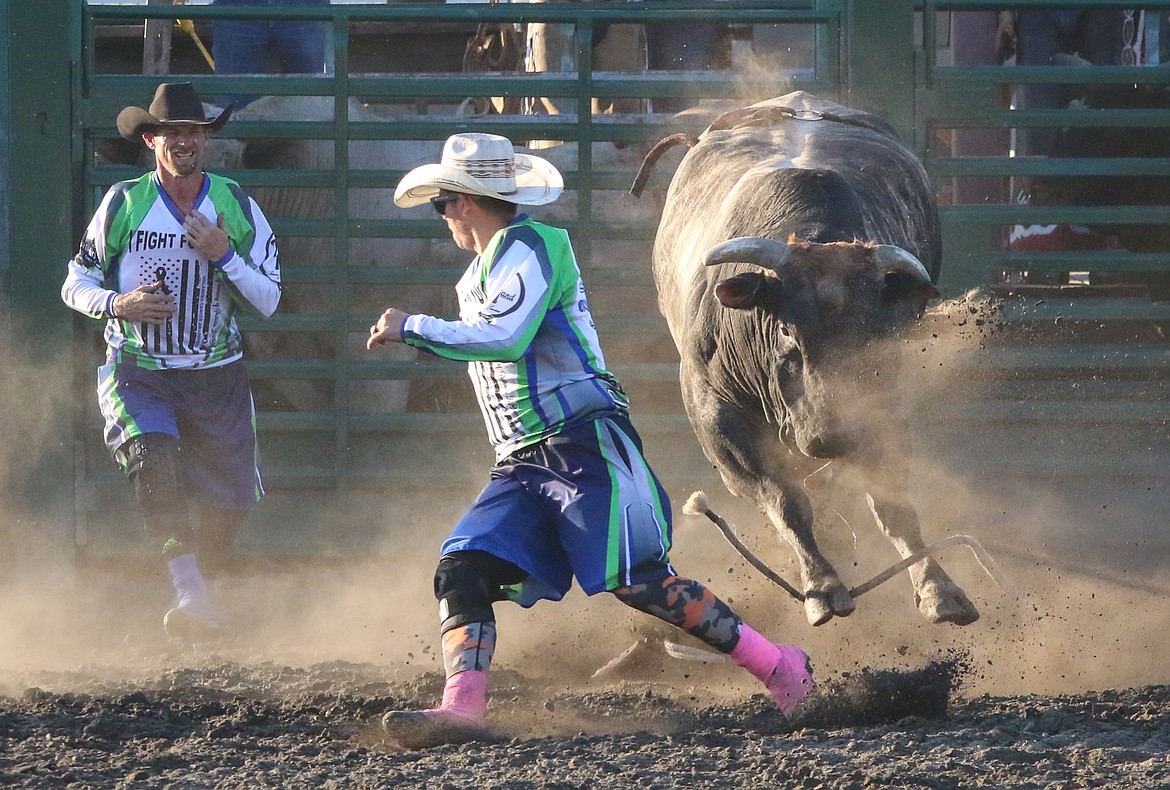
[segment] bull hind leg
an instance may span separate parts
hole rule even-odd
[[[948,622],[958,625],[967,625],[978,620],[980,614],[963,590],[953,581],[936,560],[929,557],[908,569],[913,586],[915,603],[921,614],[934,624]],[[923,548],[924,544],[916,511],[909,504],[878,500],[867,494],[867,500],[872,514],[879,527],[903,558]]]

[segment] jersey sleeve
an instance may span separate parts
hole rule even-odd
[[[60,295],[67,306],[93,318],[110,318],[113,314],[113,301],[118,292],[105,286],[105,275],[107,255],[107,231],[120,202],[123,193],[116,187],[109,190],[88,225],[77,254],[68,263],[66,276]]]
[[[519,359],[530,345],[546,314],[552,294],[553,272],[543,245],[533,241],[537,235],[531,234],[529,239],[518,237],[507,239],[491,264],[483,283],[483,302],[470,308],[465,303],[459,320],[451,321],[425,315],[410,315],[403,326],[403,342],[453,360],[514,362]]]
[[[232,248],[222,260],[215,263],[231,285],[237,300],[264,317],[270,317],[276,310],[280,300],[281,292],[277,241],[268,220],[254,200],[241,192],[236,198],[246,205],[245,215],[255,232],[232,238]],[[229,228],[229,237],[233,236]]]

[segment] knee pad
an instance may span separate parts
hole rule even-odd
[[[440,604],[441,633],[475,622],[494,622],[493,603],[502,598],[501,585],[521,580],[523,575],[516,566],[482,551],[462,551],[444,556],[439,562],[434,579],[435,595]]]
[[[145,528],[148,536],[164,541],[174,538],[181,542],[192,538],[187,518],[180,472],[178,439],[159,433],[145,433],[132,438],[125,445],[127,475],[133,484],[137,500],[143,515]]]

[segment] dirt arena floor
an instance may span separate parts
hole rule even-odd
[[[726,664],[679,661],[657,648],[659,636],[609,598],[578,595],[528,611],[500,606],[500,644],[489,709],[496,737],[478,743],[405,753],[380,739],[376,721],[385,710],[429,707],[439,698],[441,683],[426,565],[404,573],[395,561],[356,567],[253,571],[222,579],[218,588],[236,622],[235,632],[216,642],[187,646],[167,642],[158,623],[168,590],[161,574],[119,578],[108,570],[10,580],[0,607],[0,785],[19,787],[194,787],[661,788],[820,787],[1156,788],[1170,785],[1170,689],[1165,647],[1167,578],[1159,573],[1110,575],[1095,568],[992,548],[1019,589],[1006,592],[959,554],[947,564],[984,612],[981,621],[962,629],[925,624],[914,610],[904,578],[867,593],[854,616],[815,630],[803,623],[803,613],[693,523],[679,526],[687,563],[724,569],[708,582],[772,637],[800,642],[812,654],[820,693],[793,722],[785,722],[749,677]],[[639,639],[644,643],[620,671],[595,679],[592,672]]]
[[[802,645],[812,658],[820,693],[794,721],[785,721],[746,674],[726,664],[687,662],[667,657],[660,635],[609,596],[587,599],[575,590],[560,604],[497,607],[500,635],[489,708],[494,737],[484,742],[405,753],[380,739],[376,725],[383,711],[435,705],[442,683],[431,582],[438,542],[473,491],[449,491],[422,508],[417,501],[390,502],[375,514],[379,530],[344,558],[277,561],[253,540],[252,559],[213,584],[234,627],[220,640],[191,646],[169,642],[160,622],[172,594],[160,563],[114,557],[110,562],[78,563],[71,535],[55,534],[51,519],[0,502],[0,786],[39,788],[255,788],[259,787],[550,788],[1160,788],[1170,786],[1170,587],[1165,492],[1148,480],[1082,480],[1073,487],[1036,475],[1014,482],[981,474],[1002,455],[1046,438],[1010,432],[996,445],[977,447],[964,427],[943,414],[915,461],[913,491],[928,542],[958,533],[975,535],[1003,571],[995,581],[963,547],[948,548],[941,561],[982,611],[982,619],[964,628],[929,624],[917,613],[905,573],[865,594],[853,615],[812,629],[799,606],[747,565],[702,517],[677,515],[672,559],[679,570],[706,583],[766,636]],[[836,502],[818,523],[818,540],[848,586],[862,582],[897,559],[861,509]],[[714,474],[700,482],[718,510],[762,559],[788,580],[798,579],[794,559],[759,515],[730,499]],[[9,490],[24,459],[40,450],[27,425],[54,420],[52,397],[33,401],[45,414],[0,413],[2,435],[27,437],[0,447],[0,491]],[[49,387],[43,372],[8,366],[9,404],[28,391],[69,392],[68,386]],[[1101,448],[1112,459],[1165,450],[1164,425],[1139,438],[1141,445]],[[601,678],[593,673],[638,640],[633,662]],[[690,490],[668,479],[677,509]],[[666,448],[648,442],[651,463]],[[298,525],[328,533],[331,523]]]
[[[951,788],[1165,787],[1170,780],[1170,688],[1163,686],[1057,696],[980,696],[969,699],[926,699],[824,711],[788,725],[759,697],[711,705],[697,690],[680,695],[637,683],[602,689],[565,689],[506,671],[497,680],[492,713],[499,721],[498,740],[406,754],[383,746],[370,720],[386,707],[425,705],[439,690],[438,676],[396,681],[394,669],[339,661],[296,668],[268,663],[238,663],[209,655],[206,660],[114,680],[91,670],[37,678],[43,686],[30,687],[0,703],[0,784],[17,787],[140,787],[717,788],[848,787]]]

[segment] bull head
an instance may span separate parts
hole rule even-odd
[[[910,320],[924,308],[926,299],[938,293],[921,261],[901,247],[854,242],[816,243],[790,238],[787,243],[760,237],[741,237],[718,244],[707,251],[703,261],[708,267],[736,261],[758,267],[761,271],[744,271],[716,283],[714,291],[721,305],[739,311],[761,311],[762,317],[746,316],[748,321],[762,323],[756,336],[763,341],[767,383],[776,404],[783,404],[780,438],[807,457],[824,458],[842,457],[862,447],[874,447],[871,415],[888,412],[886,389],[869,387],[875,369],[896,363],[896,358],[883,354],[876,340]]]
[[[871,264],[880,274],[883,285],[882,302],[890,304],[907,300],[924,301],[940,294],[932,283],[926,267],[913,255],[901,247],[890,245],[874,245],[869,248]],[[740,237],[725,241],[709,249],[704,257],[704,266],[713,266],[731,262],[748,263],[778,274],[783,272],[795,247],[793,242],[786,243],[762,237]],[[716,283],[715,293],[722,305],[735,309],[751,309],[759,304],[759,297],[768,276],[764,273],[742,273]]]

